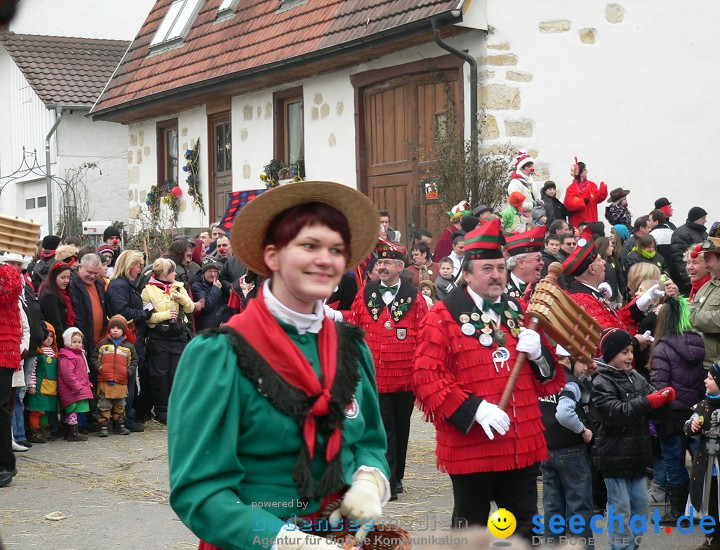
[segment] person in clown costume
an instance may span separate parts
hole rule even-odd
[[[536,203],[542,203],[542,199],[540,191],[532,175],[535,170],[533,157],[523,151],[519,151],[516,160],[516,167],[511,177],[508,187],[508,197],[514,192],[518,192],[523,194],[525,198],[522,207],[523,211],[530,212]]]
[[[491,500],[512,513],[517,521],[516,533],[530,541],[532,534],[532,517],[537,514],[537,480],[540,462],[548,457],[538,398],[558,393],[565,383],[564,370],[556,369],[552,353],[542,343],[539,332],[524,327],[526,315],[518,301],[504,293],[507,274],[501,246],[503,239],[498,219],[477,228],[466,235],[463,271],[464,285],[430,309],[421,326],[413,373],[413,390],[424,413],[436,426],[436,452],[438,468],[450,475],[454,500],[453,521],[455,525],[487,525]],[[528,361],[519,376],[507,410],[502,410],[498,405],[519,352],[525,352]]]
[[[234,253],[252,271],[268,278],[245,311],[231,318],[223,328],[211,329],[191,341],[180,359],[168,412],[170,504],[183,522],[201,539],[200,549],[338,550],[337,544],[298,529],[292,522],[299,517],[315,519],[335,505],[331,519],[341,516],[361,527],[369,527],[380,517],[390,495],[385,433],[381,419],[372,357],[359,328],[325,318],[323,303],[333,292],[343,274],[366,258],[376,244],[379,221],[376,209],[364,195],[344,185],[326,182],[304,182],[285,185],[264,193],[244,207],[236,217],[231,235]]]

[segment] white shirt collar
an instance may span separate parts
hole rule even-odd
[[[388,305],[392,302],[399,291],[401,283],[401,279],[398,280],[396,284],[398,285],[397,290],[393,293],[389,291],[385,291],[382,293],[382,297],[385,304]],[[386,284],[381,281],[380,284]],[[392,285],[386,285],[389,286],[394,286]]]
[[[484,302],[483,298],[481,297],[468,286],[466,286],[468,293],[473,301],[480,311],[482,311]],[[499,316],[492,309],[487,312],[487,313],[495,323],[499,322]],[[499,297],[492,303],[497,303],[501,301],[501,297]]]
[[[518,288],[521,288],[521,286],[526,284],[525,282],[520,279],[512,272],[510,272],[510,275],[515,284]]]
[[[264,300],[271,314],[284,323],[294,326],[300,335],[309,332],[315,334],[319,333],[325,316],[323,303],[322,300],[317,300],[314,308],[314,312],[310,314],[305,314],[299,313],[289,308],[280,302],[272,293],[270,289],[270,281],[269,279],[264,282]]]

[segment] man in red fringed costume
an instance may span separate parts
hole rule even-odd
[[[466,286],[459,288],[430,310],[422,323],[413,374],[413,389],[426,416],[436,427],[438,468],[451,476],[454,499],[453,521],[455,525],[487,525],[491,500],[513,513],[517,521],[517,533],[526,538],[531,538],[532,518],[537,512],[536,478],[539,474],[538,463],[548,457],[538,398],[559,392],[564,384],[564,371],[556,368],[552,354],[541,343],[540,335],[535,330],[523,329],[525,314],[519,302],[503,293],[507,276],[501,246],[500,220],[494,220],[466,234],[465,259],[463,275]],[[519,351],[526,352],[528,360],[522,370],[506,412],[497,406]]]
[[[427,313],[427,306],[418,289],[399,279],[405,265],[406,249],[398,244],[382,241],[377,246],[377,264],[380,280],[368,282],[357,295],[351,309],[350,322],[359,326],[365,331],[365,339],[372,354],[375,366],[381,413],[387,436],[387,458],[390,469],[391,500],[397,500],[397,493],[403,492],[402,480],[404,475],[411,416],[415,397],[411,390],[413,358],[417,344],[419,324]]]

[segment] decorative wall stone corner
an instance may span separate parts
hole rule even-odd
[[[136,152],[136,164],[142,164],[143,159],[142,154],[142,150],[140,149],[139,148]]]
[[[618,4],[607,4],[605,10],[605,17],[608,22],[612,24],[620,23],[624,20],[624,16],[625,12],[624,8]]]
[[[273,108],[272,104],[271,102],[267,102],[265,106],[265,118],[266,120],[272,118]]]
[[[130,136],[130,140],[129,142],[130,146],[137,146],[138,142],[138,136],[134,134],[131,134]]]
[[[139,145],[142,146],[144,145],[144,131],[142,130],[140,130],[138,136],[139,141],[138,142]]]
[[[314,96],[313,102],[317,105],[321,105],[323,102],[323,97],[322,93],[316,93]]]
[[[506,73],[506,79],[508,80],[520,82],[532,82],[533,78],[532,74],[520,71],[514,71],[508,70]]]
[[[262,115],[262,107],[258,105],[256,114],[258,119],[261,119]]]
[[[338,101],[336,105],[336,112],[338,116],[341,116],[343,114],[344,110],[344,104],[342,101]]]
[[[253,107],[250,105],[245,105],[243,108],[243,116],[246,121],[252,120],[253,116]]]
[[[540,22],[538,26],[540,32],[546,34],[555,33],[559,33],[568,32],[571,28],[571,22],[566,20],[558,20],[554,21],[550,21]]]
[[[143,149],[143,155],[145,156],[149,156],[151,152],[151,150],[149,146],[145,146]]]
[[[500,54],[498,55],[488,55],[486,61],[487,65],[496,66],[513,66],[517,65],[518,59],[514,54]]]
[[[486,70],[484,71],[480,71],[478,77],[478,78],[480,82],[484,82],[495,77],[495,71]],[[468,81],[469,79],[469,74],[468,76]]]
[[[542,163],[535,163],[535,171],[533,177],[535,181],[540,181],[544,182],[550,179],[550,168],[548,164]]]
[[[587,28],[588,29],[583,29],[579,31],[580,41],[584,44],[595,44],[596,40],[596,33],[595,29]]]
[[[311,110],[311,120],[318,120],[319,118],[319,111],[318,107],[314,106],[313,106]]]
[[[247,180],[251,179],[251,168],[249,164],[244,164],[242,170],[243,174],[243,178]]]
[[[493,139],[498,139],[500,136],[499,130],[496,118],[492,115],[486,115],[483,120],[481,126],[481,135],[482,139],[488,140]]]
[[[246,128],[242,128],[240,131],[240,140],[242,141],[246,141],[248,137],[248,129]]]
[[[335,147],[336,145],[336,137],[334,133],[332,133],[329,135],[328,142],[330,147]]]
[[[496,50],[502,50],[506,51],[510,50],[510,44],[508,43],[500,43],[496,44],[490,44],[486,47],[489,49]]]
[[[501,84],[490,84],[485,86],[480,87],[480,101],[483,109],[492,110],[515,110],[520,109],[521,103],[519,89]]]
[[[505,120],[505,133],[507,137],[519,137],[528,138],[533,136],[533,125],[531,121],[517,121]]]
[[[326,103],[321,105],[320,110],[320,114],[322,118],[325,118],[329,116],[330,108],[329,110],[329,105]]]

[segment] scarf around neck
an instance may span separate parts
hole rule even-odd
[[[153,275],[147,283],[147,285],[153,286],[162,289],[166,294],[170,294],[170,291],[173,285],[173,283],[158,280]]]
[[[265,291],[267,286],[263,286],[255,299],[251,300],[244,312],[231,318],[227,325],[237,331],[245,340],[249,342],[266,363],[288,384],[303,392],[306,396],[315,399],[303,422],[302,429],[304,443],[312,460],[315,454],[317,431],[316,418],[327,416],[330,411],[331,392],[337,371],[338,345],[337,331],[333,321],[323,316],[321,329],[318,333],[318,351],[321,370],[321,381],[317,376],[307,358],[293,342],[270,311],[266,302]],[[328,463],[340,452],[342,438],[342,425],[338,421],[328,439],[326,449],[326,459]]]
[[[692,300],[699,290],[704,285],[711,280],[710,273],[703,278],[697,281],[691,283],[691,290],[689,295],[689,299]]]

